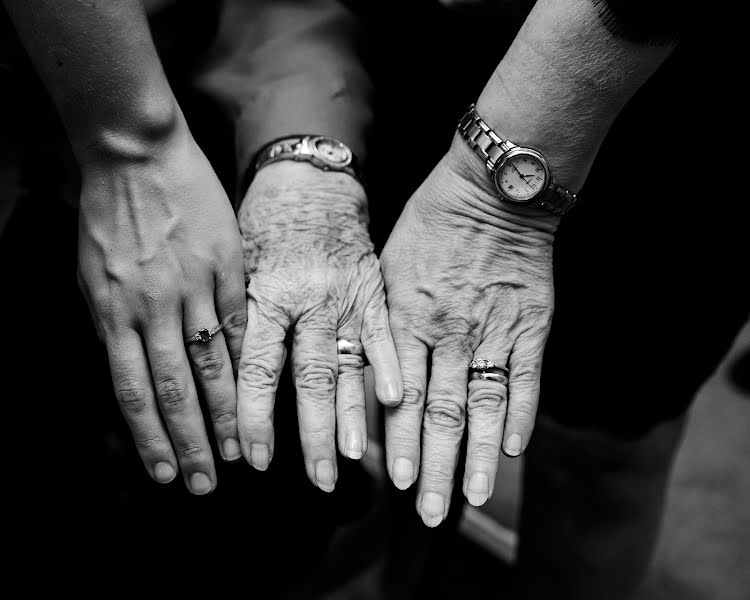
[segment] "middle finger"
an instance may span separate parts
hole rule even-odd
[[[433,351],[431,376],[428,388],[423,426],[422,459],[417,500],[417,507],[425,524],[430,527],[435,527],[445,519],[448,511],[456,465],[465,425],[465,415],[467,396],[468,365],[471,357],[471,351],[466,344],[452,342],[444,345],[436,345]]]
[[[338,369],[336,338],[336,319],[332,313],[324,308],[319,308],[301,316],[295,327],[292,360],[293,371],[297,392],[298,415],[301,442],[308,476],[315,485],[327,493],[334,490],[337,475],[335,444],[335,392]]]

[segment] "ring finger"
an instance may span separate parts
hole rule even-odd
[[[151,368],[153,383],[160,409],[168,430],[187,486],[192,493],[200,495],[210,492],[215,486],[216,479],[214,465],[201,411],[186,352],[180,324],[175,322],[150,322],[143,335]]]
[[[337,334],[338,338],[337,342],[338,376],[336,384],[336,407],[337,437],[339,452],[352,459],[360,459],[367,450],[366,409],[364,391],[364,351],[363,346],[353,328],[341,328]]]
[[[241,452],[238,439],[236,414],[237,408],[236,388],[232,365],[223,330],[215,331],[219,323],[210,299],[205,299],[194,306],[186,306],[184,322],[186,342],[195,375],[207,404],[218,446],[224,459],[230,461],[240,458]],[[196,339],[196,334],[201,340]]]
[[[503,425],[507,409],[507,371],[503,371],[507,360],[508,352],[496,340],[484,340],[474,353],[474,359],[487,359],[500,366],[483,372],[479,370],[470,370],[469,374],[467,408],[468,418],[468,435],[466,464],[463,483],[463,492],[470,503],[475,506],[483,505],[493,493],[501,445]]]

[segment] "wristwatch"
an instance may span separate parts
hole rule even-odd
[[[266,145],[258,152],[254,167],[254,172],[269,164],[283,160],[291,160],[308,162],[325,171],[336,171],[348,173],[361,182],[361,176],[356,157],[350,148],[342,142],[330,137],[318,135],[295,135],[274,140]]]
[[[499,137],[481,118],[473,103],[467,112],[459,122],[458,131],[467,143],[484,161],[498,193],[503,200],[519,205],[539,206],[557,215],[563,215],[574,206],[577,196],[555,182],[553,175],[545,157],[538,151],[531,148],[521,147]]]

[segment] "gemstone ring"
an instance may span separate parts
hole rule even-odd
[[[224,327],[221,323],[212,328],[201,328],[198,332],[191,336],[185,339],[185,343],[195,343],[193,342],[208,343],[212,339],[214,335],[220,331]]]

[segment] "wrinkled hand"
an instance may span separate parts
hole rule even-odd
[[[216,486],[215,468],[193,374],[204,395],[218,444],[226,461],[240,457],[236,423],[236,387],[232,363],[239,360],[246,313],[240,236],[232,208],[210,165],[185,129],[155,150],[149,159],[128,160],[111,157],[82,166],[83,185],[80,209],[79,278],[100,335],[107,347],[115,392],[146,469],[157,482],[167,483],[175,477],[179,463],[187,487],[195,494],[206,494]],[[199,330],[222,322],[225,328],[207,343],[184,343]]]
[[[238,216],[244,243],[248,298],[248,326],[242,350],[238,382],[238,418],[243,454],[256,469],[266,470],[274,452],[273,412],[276,389],[286,356],[285,337],[293,332],[292,369],[296,387],[300,435],[308,478],[323,491],[333,491],[337,477],[336,440],[341,453],[354,460],[363,457],[367,447],[362,356],[337,353],[337,339],[361,343],[374,371],[378,399],[389,406],[401,400],[402,386],[397,356],[391,336],[380,268],[368,235],[366,200],[362,187],[349,175],[322,171],[308,164],[284,161],[264,167],[257,175],[245,197]]]
[[[399,357],[404,384],[403,403],[386,411],[387,468],[395,486],[405,490],[419,477],[417,508],[427,526],[437,526],[447,516],[460,445],[468,413],[468,444],[463,490],[472,505],[482,505],[492,493],[501,445],[505,453],[514,457],[523,451],[532,432],[538,400],[541,361],[553,311],[552,242],[557,219],[532,209],[511,211],[478,182],[484,177],[480,160],[461,148],[459,139],[408,202],[381,257],[389,304],[391,328]],[[503,383],[485,380],[469,380],[468,365],[473,358],[485,358],[510,369],[508,389]]]

